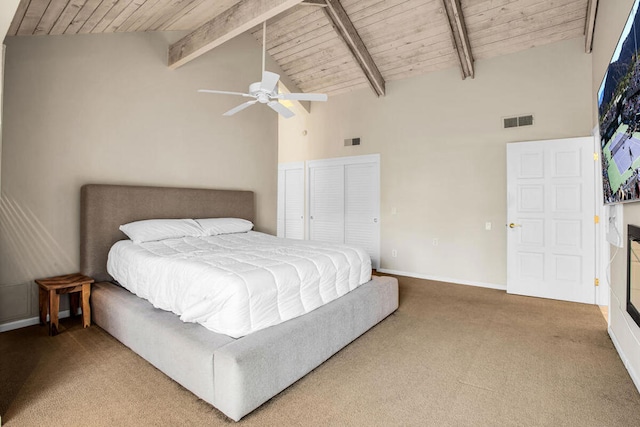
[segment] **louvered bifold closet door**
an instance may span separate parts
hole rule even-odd
[[[278,171],[277,196],[277,237],[285,238],[285,174],[285,170],[280,168],[280,165]]]
[[[310,209],[309,236],[310,240],[339,243],[344,243],[344,166],[339,164],[334,166],[317,166],[309,168],[309,197]]]
[[[292,163],[284,163],[278,165],[278,183],[277,206],[277,237],[296,239],[304,239],[304,223],[305,198],[304,175],[305,175],[304,162],[296,162]]]
[[[346,244],[360,247],[368,252],[371,257],[373,268],[379,268],[380,253],[380,159],[378,154],[309,161],[307,165],[309,184],[309,239],[313,240]]]
[[[284,183],[285,189],[285,204],[284,208],[285,214],[284,222],[285,226],[285,230],[284,237],[292,239],[304,239],[304,168],[290,169],[285,171],[285,179]]]
[[[345,244],[361,247],[368,252],[371,258],[373,268],[378,268],[379,262],[379,248],[380,244],[379,225],[379,163],[345,164],[344,176],[345,196]]]

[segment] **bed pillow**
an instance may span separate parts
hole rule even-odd
[[[135,243],[141,243],[151,241],[155,241],[173,238],[205,236],[206,233],[198,223],[192,219],[152,219],[137,221],[122,225],[118,228],[123,232]]]
[[[204,219],[196,219],[197,222],[202,228],[206,234],[212,236],[224,234],[239,233],[244,233],[250,231],[253,227],[254,224],[250,221],[238,218],[208,218]]]

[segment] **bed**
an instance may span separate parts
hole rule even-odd
[[[238,338],[213,332],[198,324],[183,322],[173,313],[155,308],[149,302],[114,284],[106,269],[108,253],[113,244],[127,237],[117,228],[122,224],[149,218],[209,218],[234,217],[254,221],[254,193],[247,191],[219,190],[89,184],[81,188],[81,272],[96,279],[91,298],[93,321],[113,336],[174,380],[236,421],[252,411],[308,373],[352,341],[395,311],[398,306],[398,284],[395,278],[373,276],[371,280],[329,303],[301,316]]]

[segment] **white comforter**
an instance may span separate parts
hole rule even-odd
[[[277,238],[264,233],[252,232],[204,237],[189,237],[136,244],[129,240],[118,241],[110,250],[107,268],[109,274],[123,286],[137,295],[150,301],[155,307],[174,312],[185,322],[196,322],[213,331],[236,338],[307,313],[343,295],[371,279],[371,260],[364,250],[346,246]]]

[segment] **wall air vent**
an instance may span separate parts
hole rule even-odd
[[[360,145],[360,138],[351,138],[349,139],[345,139],[344,142],[344,146],[355,146]]]
[[[504,123],[504,127],[505,129],[508,128],[518,127],[518,119],[517,117],[514,117],[510,118],[505,118],[503,119]]]
[[[529,126],[533,125],[533,115],[526,115],[524,116],[511,117],[503,118],[503,128],[507,129],[508,128],[512,128],[525,126]]]

